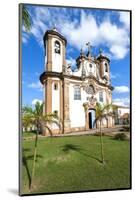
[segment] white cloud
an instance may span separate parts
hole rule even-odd
[[[42,83],[41,85],[40,81],[39,81],[35,83],[34,82],[30,84],[28,84],[28,86],[29,88],[38,89],[41,91],[42,91]]]
[[[26,44],[27,44],[29,37],[28,33],[24,32],[22,34],[22,42]]]
[[[127,47],[120,45],[112,45],[110,49],[110,51],[113,55],[113,57],[117,59],[118,57],[120,59],[124,58],[129,50]]]
[[[51,16],[48,10],[49,9],[46,9],[42,7],[36,7],[35,10],[35,15],[33,17],[33,24],[31,29],[30,32],[36,39],[41,47],[43,47],[43,38],[44,32],[48,29],[47,24],[47,20],[52,19],[50,18]]]
[[[62,8],[50,8],[36,7],[35,12],[32,18],[33,19],[33,23],[31,31],[31,34],[35,37],[39,44],[43,47],[43,36],[45,31],[53,27],[55,23],[57,28],[67,39],[69,44],[74,47],[80,50],[81,46],[86,50],[86,42],[90,42],[93,45],[98,47],[102,45],[108,49],[108,55],[110,55],[112,59],[123,59],[127,54],[129,50],[129,31],[128,27],[130,22],[129,21],[129,13],[125,12],[119,12],[118,19],[123,25],[119,26],[111,22],[111,15],[108,15],[102,22],[101,19],[99,24],[95,16],[91,14],[87,14],[82,10],[81,12],[75,9],[69,9],[69,10]],[[70,15],[75,16],[76,12],[80,14],[80,22],[78,17],[73,17],[72,16],[72,20]],[[27,39],[23,39],[25,43]]]
[[[37,103],[35,102],[39,102],[41,105],[42,101],[43,100],[37,99],[33,99],[32,104],[33,105],[34,105]]]
[[[117,98],[113,99],[113,104],[123,106],[129,106],[130,105],[130,101],[129,98]]]
[[[118,27],[116,24],[112,24],[110,20],[108,18],[107,20],[102,22],[99,27],[99,34],[101,34],[100,39],[100,40],[102,39],[104,40],[101,42],[106,42],[108,46],[117,45],[115,44],[122,46],[120,45],[126,46],[129,42],[129,38],[127,33],[125,29],[123,28]]]
[[[67,64],[71,64],[71,66],[75,66],[76,64],[76,60],[71,57],[70,56],[67,60],[66,58]]]
[[[23,35],[22,38],[22,42],[26,44],[28,42],[27,37],[26,39]]]
[[[76,21],[72,21],[72,23],[69,21],[67,21],[62,25],[61,30],[63,34],[67,37],[69,43],[75,47],[80,50],[81,46],[83,46],[83,48],[86,48],[86,45],[85,45],[89,40],[94,46],[98,39],[98,27],[95,18],[91,15],[86,15],[83,10],[81,13],[81,18],[80,23],[78,26]]]
[[[126,86],[117,86],[114,88],[114,92],[117,93],[124,93],[129,92],[129,88]]]
[[[111,79],[115,79],[120,77],[120,74],[116,73],[117,74],[110,73],[110,75]]]
[[[107,45],[105,46],[109,49],[108,53],[112,54],[113,59],[121,59],[125,57],[128,52],[129,39],[129,35],[127,31],[124,27],[119,27],[114,24],[112,24],[110,20],[108,18],[102,22],[98,25],[95,18],[91,15],[87,15],[82,10],[81,15],[81,20],[79,26],[75,25],[77,24],[73,22],[72,23],[68,21],[64,24],[63,25],[61,29],[62,33],[68,38],[68,42],[72,45],[78,49],[80,49],[82,45],[85,49],[86,47],[84,46],[86,42],[90,41],[92,45],[100,46],[101,45]]]
[[[119,13],[119,18],[120,22],[122,22],[125,26],[128,30],[129,29],[130,23],[130,14],[131,13],[122,11],[120,12]]]

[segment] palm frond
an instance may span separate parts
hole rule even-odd
[[[33,114],[33,110],[31,106],[23,106],[22,109],[23,114],[29,114],[27,113],[31,114],[29,113]]]
[[[26,6],[23,5],[22,10],[22,18],[23,24],[26,30],[26,31],[30,31],[31,25],[31,19],[30,14],[27,9]]]

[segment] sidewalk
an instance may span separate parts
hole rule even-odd
[[[95,133],[99,132],[99,129],[93,129],[85,131],[72,132],[63,134],[58,134],[52,136],[54,137],[59,137],[72,136],[87,135],[93,135]],[[112,128],[102,128],[102,132],[107,133],[109,133],[107,134],[108,136],[110,132],[111,133],[113,133],[113,135],[116,131],[116,133],[120,131],[119,130],[123,127],[121,126],[116,126]],[[49,136],[42,136],[45,137],[51,137]]]
[[[95,133],[99,132],[99,129],[90,129],[92,130],[84,131],[73,132],[62,134],[53,134],[53,136],[45,136],[39,135],[39,138],[54,137],[65,137],[69,136],[68,137],[72,136],[76,136],[89,135],[93,135]],[[119,130],[123,127],[120,125],[110,128],[102,128],[102,133],[103,131],[105,135],[109,135],[112,136],[117,133],[121,131]],[[31,136],[33,137],[23,137],[24,140],[31,139],[35,138],[35,136]]]

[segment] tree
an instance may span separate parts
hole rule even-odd
[[[103,145],[103,141],[102,134],[103,136],[102,131],[102,123],[103,119],[109,120],[106,118],[109,116],[113,116],[113,111],[115,108],[112,104],[108,104],[104,105],[97,102],[95,108],[95,112],[96,116],[95,123],[99,122],[99,128],[100,136],[101,152],[101,158],[103,165],[105,161],[104,158],[104,152]]]
[[[31,25],[31,19],[30,14],[27,9],[25,5],[22,5],[22,22],[26,30],[26,31],[30,31]]]
[[[23,117],[22,123],[23,127],[24,129],[25,127],[26,132],[27,130],[32,124],[32,122],[31,115],[27,114],[26,113]]]
[[[44,115],[43,114],[43,103],[41,104],[38,102],[36,102],[35,107],[33,110],[32,107],[28,106],[23,107],[23,120],[24,122],[27,117],[27,122],[31,123],[32,124],[36,127],[36,135],[35,139],[34,154],[33,163],[31,179],[30,188],[31,190],[35,171],[35,165],[37,153],[37,149],[38,137],[40,130],[41,132],[41,127],[43,128],[47,128],[49,131],[50,135],[52,135],[52,132],[48,124],[54,123],[58,125],[60,129],[60,127],[58,117],[55,113],[51,113]]]

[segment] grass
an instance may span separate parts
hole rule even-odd
[[[21,136],[26,137],[35,137],[35,132],[23,132],[23,135]]]
[[[75,191],[98,190],[111,189],[130,188],[130,141],[123,141],[115,140],[110,137],[106,136],[103,137],[104,144],[105,160],[105,165],[101,164],[100,147],[100,138],[97,136],[73,136],[71,137],[45,138],[40,138],[38,142],[38,146],[35,176],[33,184],[33,189],[29,192],[29,186],[31,179],[31,175],[33,159],[34,145],[34,140],[29,140],[23,141],[23,164],[22,173],[23,177],[22,192],[23,194],[34,193],[49,193],[66,192]]]

